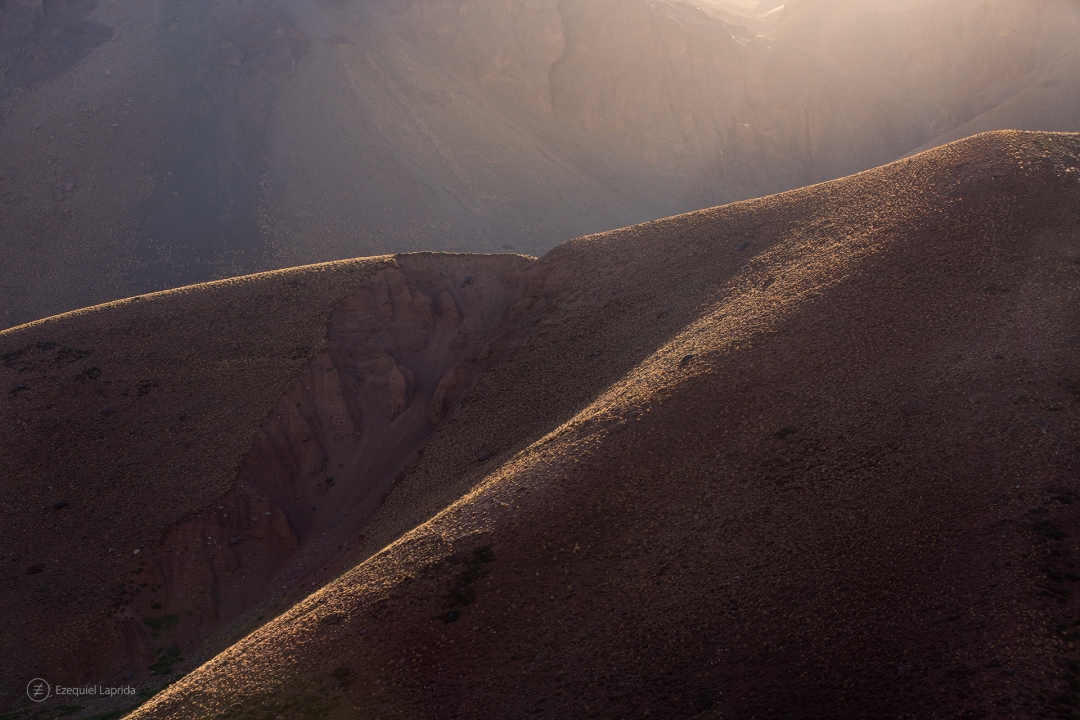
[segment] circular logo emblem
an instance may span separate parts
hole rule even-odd
[[[35,678],[27,685],[27,694],[30,699],[35,702],[41,702],[47,699],[51,694],[51,688],[48,682],[40,678]]]

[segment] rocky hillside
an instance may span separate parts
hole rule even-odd
[[[183,673],[133,717],[608,717],[640,712],[669,717],[781,715],[795,717],[1005,713],[1026,718],[1079,706],[1074,595],[1077,480],[1080,135],[1001,133],[979,136],[839,181],[574,240],[536,260],[512,255],[405,255],[314,266],[161,293],[80,311],[0,333],[4,475],[0,475],[0,523],[9,543],[0,571],[4,708],[21,719],[35,712],[22,697],[26,678],[135,684],[146,698]],[[71,716],[131,708],[122,702],[83,701]]]
[[[1007,715],[1031,718],[1080,706],[1077,692],[1076,509],[1080,292],[1080,135],[982,135],[870,172],[788,194],[687,215],[564,244],[537,263],[559,268],[566,285],[549,297],[536,334],[497,371],[483,375],[364,530],[362,562],[150,701],[134,717],[494,717],[606,717],[645,713],[666,717]]]

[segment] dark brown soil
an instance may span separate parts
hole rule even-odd
[[[559,264],[570,280],[552,299],[534,338],[501,369],[484,375],[365,530],[369,558],[150,702],[135,717],[1019,717],[1069,716],[1078,703],[1076,568],[1078,419],[1080,247],[1076,233],[1080,136],[1000,133],[967,140],[876,171],[781,196],[706,211],[565,244],[539,262]]]
[[[390,490],[395,477],[482,370],[499,363],[522,341],[507,322],[520,288],[503,278],[529,261],[517,255],[416,255],[323,265],[146,296],[61,316],[0,333],[0,410],[7,430],[0,436],[0,503],[6,540],[2,561],[0,651],[8,661],[1,677],[7,698],[22,676],[49,675],[53,682],[75,683],[107,678],[147,682],[228,643],[230,636],[275,610],[285,590],[296,592],[329,569],[351,566],[349,553],[342,553]],[[174,644],[181,653],[171,664],[157,661]],[[486,349],[485,358],[464,373],[458,367]],[[444,376],[460,376],[460,384],[446,384]]]
[[[1069,717],[1080,705],[1080,601],[1074,595],[1077,572],[1080,339],[1080,136],[998,132],[976,137],[844,180],[571,241],[524,269],[506,272],[506,324],[523,328],[511,348],[485,342],[474,358],[507,353],[452,404],[421,404],[440,425],[402,472],[378,513],[352,539],[352,554],[292,590],[299,602],[152,699],[133,718],[461,717]],[[233,425],[222,412],[199,421],[206,452],[222,459],[213,487],[224,492],[260,418],[321,360],[279,362],[271,392],[239,384],[244,433],[217,435]],[[218,316],[214,338],[254,332],[253,317],[226,314],[225,285],[164,296],[174,309],[151,345],[126,345],[128,353],[178,351],[200,335],[173,340],[178,323]],[[285,311],[301,300],[323,307],[370,284],[386,259],[323,271],[317,295],[286,298],[289,274],[247,280],[274,317],[311,318]],[[72,340],[47,352],[50,369],[130,325],[114,320],[137,302],[0,334],[0,340],[69,325]],[[2,451],[30,476],[41,469],[48,436],[31,428]],[[45,565],[20,583],[52,579],[48,555],[29,557],[43,534],[26,524],[16,566]],[[68,510],[43,489],[34,496],[37,518],[65,518]],[[151,427],[137,446],[149,457],[172,441],[167,428]],[[205,377],[211,365],[182,354],[173,366],[178,377]],[[72,384],[50,400],[55,409],[88,407]],[[323,320],[300,333],[314,349],[330,330]],[[169,488],[200,474],[177,468]],[[458,385],[456,369],[434,394]],[[116,519],[140,516],[131,505]],[[13,620],[35,617],[26,605]],[[287,335],[267,347],[289,348]]]

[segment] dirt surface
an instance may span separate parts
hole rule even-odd
[[[2,489],[5,542],[3,657],[22,658],[35,668],[46,658],[65,657],[65,672],[77,677],[98,660],[97,648],[115,633],[110,620],[128,593],[129,573],[144,564],[134,550],[148,546],[177,522],[201,512],[232,488],[239,463],[250,447],[260,423],[325,340],[325,326],[332,304],[392,260],[376,259],[255,277],[125,300],[7,331],[0,336],[4,420]],[[23,672],[15,665],[4,671],[5,694]],[[123,654],[117,654],[111,674],[122,672]],[[16,648],[41,647],[40,656]]]
[[[113,36],[112,27],[86,19],[97,7],[96,0],[60,0],[49,2],[42,0],[7,0],[0,8],[0,56],[4,72],[0,84],[0,100],[7,99],[15,90],[29,90],[63,72]]]
[[[355,563],[344,550],[389,492],[396,476],[477,378],[522,343],[529,312],[511,313],[524,287],[516,274],[530,259],[512,255],[419,255],[369,259],[298,269],[134,298],[0,332],[0,406],[6,429],[1,438],[0,509],[5,537],[0,652],[7,660],[2,679],[5,705],[24,675],[50,674],[58,682],[82,682],[99,678],[149,683],[227,643],[231,635],[274,611],[285,591],[299,591],[321,572]]]
[[[1080,241],[1080,135],[986,134],[843,180],[566,243],[526,270],[549,279],[529,282],[507,317],[539,311],[526,344],[479,378],[408,468],[364,531],[360,563],[152,699],[134,717],[815,717],[1067,717],[1078,704],[1077,511]]]
[[[199,343],[208,317],[229,341],[257,328],[275,348],[312,348],[307,360],[276,359],[257,390],[238,374],[216,383],[245,392],[220,406],[240,409],[244,431],[221,435],[231,416],[210,414],[198,423],[216,480],[184,505],[178,492],[201,473],[180,468],[165,476],[174,533],[186,526],[177,506],[260,517],[257,499],[217,508],[219,494],[256,489],[288,517],[289,495],[271,496],[275,478],[298,477],[316,516],[332,517],[371,490],[342,502],[326,484],[325,461],[350,456],[349,432],[316,434],[313,419],[349,421],[348,396],[392,423],[424,414],[430,426],[372,519],[328,539],[343,545],[286,582],[263,624],[251,617],[235,627],[246,636],[151,699],[132,717],[931,717],[1067,717],[1080,705],[1076,552],[1080,287],[1080,136],[1009,132],[977,136],[873,171],[778,196],[703,211],[566,243],[539,260],[427,256],[372,259],[193,288],[67,316],[2,334],[8,377],[83,376],[103,333],[132,332],[155,302],[163,319],[154,341],[124,344],[126,361]],[[21,458],[19,512],[5,507],[4,523],[23,541],[5,573],[29,601],[8,623],[56,617],[46,585],[62,586],[47,555],[75,545],[68,531],[37,560],[34,548],[79,516],[52,498],[75,491],[63,464],[41,461],[53,431],[20,414],[32,390],[12,388],[6,404],[15,432],[3,456]],[[496,303],[477,315],[456,299],[457,316],[474,318],[473,341],[451,342],[449,305],[439,294],[469,292],[495,262],[505,262]],[[309,531],[290,518],[291,535],[219,518],[217,543],[298,542]],[[93,416],[78,383],[104,382],[104,376],[61,383],[36,415]],[[147,528],[150,492],[145,468],[128,476],[143,511],[130,504],[115,517]],[[172,629],[151,615],[147,659],[168,665]],[[147,457],[168,449],[177,431],[151,425],[138,444]],[[121,533],[96,509],[81,550]],[[299,449],[291,474],[261,460],[273,443]],[[210,382],[208,369],[180,353],[170,374]],[[120,592],[131,553],[96,568]],[[160,384],[142,397],[195,399],[191,384]],[[4,684],[15,717],[33,717],[14,678]],[[62,330],[65,344],[38,348],[38,334]],[[107,500],[120,484],[97,482],[86,488]],[[96,626],[110,628],[121,610],[106,608]],[[173,462],[205,462],[188,447]],[[135,681],[152,692],[149,665]],[[76,439],[61,446],[89,453]]]

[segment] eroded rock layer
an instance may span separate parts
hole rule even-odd
[[[39,416],[57,401],[42,394],[46,383],[62,394],[69,379],[59,379],[48,355],[96,363],[73,376],[76,387],[99,382],[78,404],[146,398],[174,429],[127,446],[110,443],[109,458],[87,461],[77,440],[71,440],[44,466],[19,463],[20,453],[9,447],[3,485],[11,553],[6,559],[7,608],[37,596],[39,605],[1,635],[7,647],[37,639],[4,676],[7,685],[25,673],[48,673],[65,682],[162,677],[283,609],[349,563],[363,547],[362,528],[427,441],[485,371],[502,363],[527,340],[546,298],[567,280],[558,263],[536,262],[517,256],[417,256],[372,262],[366,276],[349,288],[349,271],[316,301],[298,305],[287,295],[262,299],[268,322],[274,322],[275,306],[324,326],[322,341],[284,350],[295,378],[261,421],[244,390],[251,368],[244,363],[206,362],[205,352],[175,380],[161,373],[137,383],[138,393],[111,389],[114,382],[126,384],[134,358],[124,349],[131,327],[127,314],[149,311],[155,326],[166,332],[170,294],[92,311],[101,322],[93,349],[56,349],[67,328],[80,323],[79,315],[4,334],[4,372],[21,381],[5,397],[24,453],[63,429]],[[162,477],[148,467],[112,490],[114,504],[89,505],[81,493],[112,467],[136,469],[156,457],[176,464]],[[220,430],[189,438],[191,413],[206,413],[222,401],[202,386],[221,389],[235,382]],[[29,471],[72,480],[68,489],[47,488],[65,499],[41,506],[28,503]],[[90,559],[75,573],[62,568],[80,554],[71,528],[123,548],[126,558],[92,541]],[[216,466],[200,467],[199,459],[247,436],[248,450]],[[125,404],[66,411],[91,421],[129,413]],[[118,533],[103,531],[104,517],[121,505],[136,513]],[[66,534],[39,535],[36,514],[67,527]],[[65,597],[82,596],[78,615],[56,621]],[[230,308],[252,289],[242,285],[220,289]],[[194,407],[182,390],[193,382],[211,407]],[[226,354],[236,354],[246,334],[238,326],[236,336],[224,338]],[[208,496],[207,469],[217,485],[233,486],[221,495]],[[114,568],[103,575],[109,592],[91,593],[105,564]],[[199,490],[174,506],[168,498],[185,493],[185,487]],[[287,282],[297,288],[308,283],[303,271]],[[149,494],[136,506],[129,503],[138,487]],[[319,318],[320,301],[329,317]],[[107,563],[94,558],[107,550]]]

